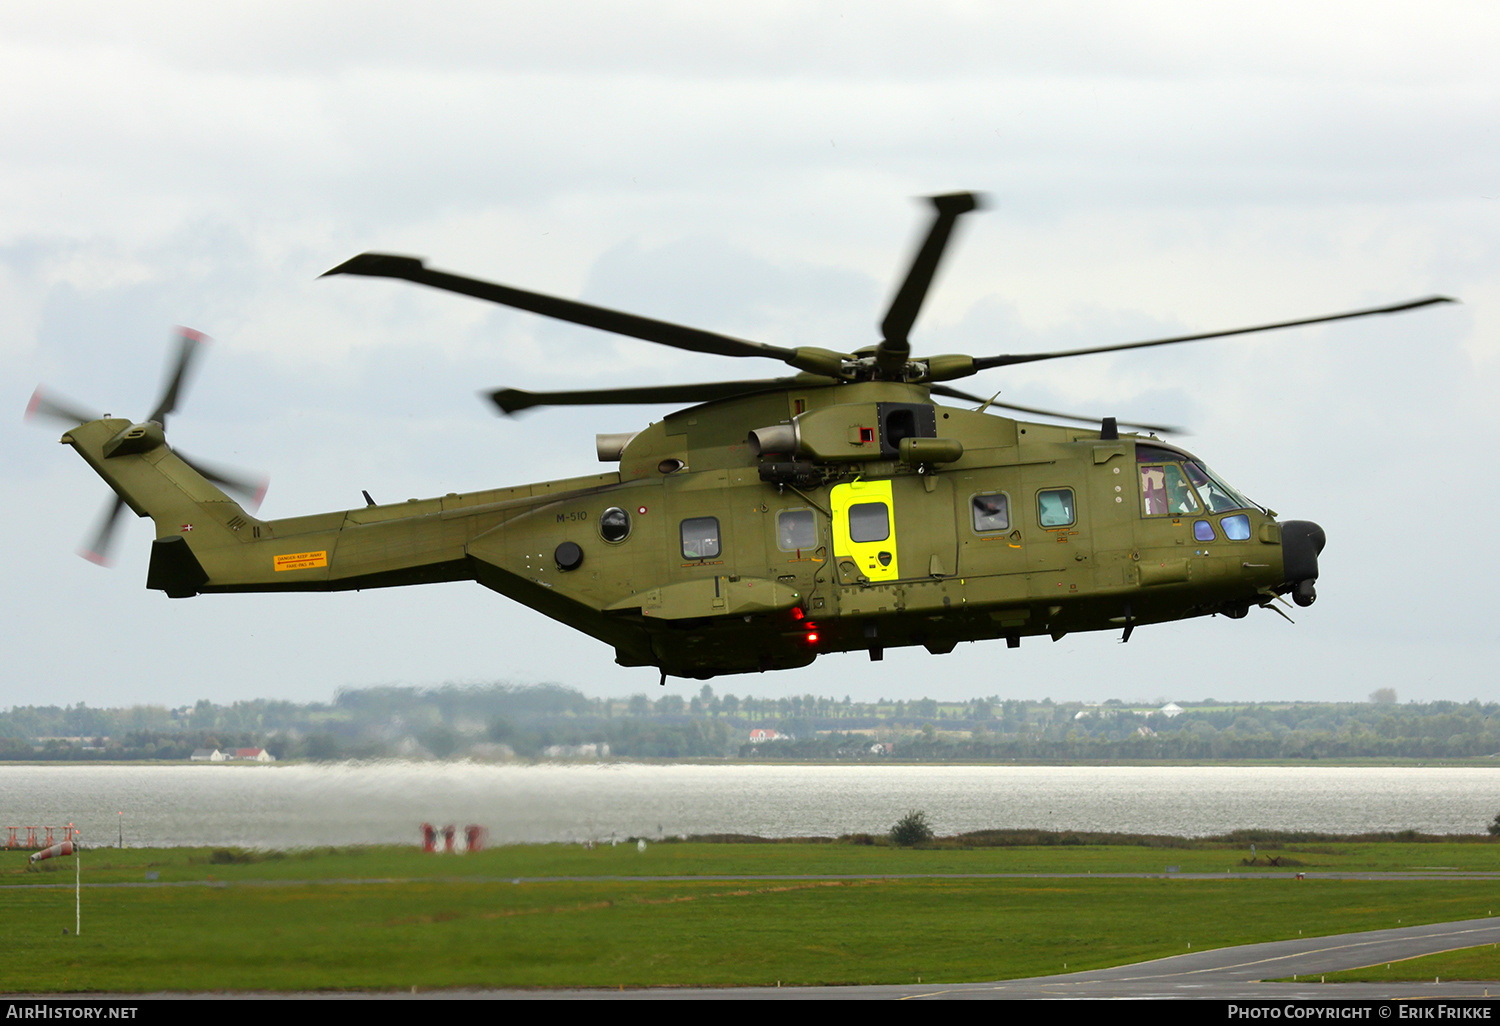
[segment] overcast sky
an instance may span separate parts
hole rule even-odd
[[[965,219],[912,338],[917,353],[1041,350],[1227,328],[1447,293],[1464,305],[1231,341],[990,371],[962,387],[1028,404],[1192,426],[1183,442],[1238,488],[1288,518],[1317,520],[1327,531],[1316,605],[1285,620],[1265,612],[1142,628],[1126,646],[1113,633],[964,646],[942,658],[917,650],[826,656],[804,670],[714,679],[719,693],[1086,699],[1361,699],[1386,686],[1405,699],[1496,699],[1496,482],[1483,457],[1494,448],[1500,337],[1500,9],[1489,3],[750,3],[304,3],[46,3],[0,9],[0,393],[16,415],[0,421],[4,449],[2,705],[328,699],[340,686],[553,680],[595,694],[657,693],[655,670],[616,668],[611,649],[470,583],[344,594],[206,596],[180,602],[143,589],[152,525],[130,516],[110,571],[74,556],[110,495],[76,455],[19,416],[38,381],[117,416],[144,417],[158,390],[174,324],[215,337],[170,434],[187,453],[268,473],[267,519],[402,499],[596,472],[594,432],[635,430],[667,408],[548,410],[502,419],[476,393],[500,386],[546,389],[774,376],[784,367],[682,353],[388,280],[316,276],[365,249],[419,254],[438,267],[782,345],[867,346],[928,215],[914,197],[960,189],[984,190],[990,209]]]

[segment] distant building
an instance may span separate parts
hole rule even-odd
[[[268,763],[276,761],[275,757],[262,748],[240,748],[226,751],[217,749],[198,748],[190,756],[190,761],[222,762],[227,761],[252,761],[264,763]]]
[[[750,730],[749,739],[751,742],[762,741],[769,741],[783,739],[787,736],[773,729],[763,728],[754,728]]]
[[[542,755],[547,758],[596,758],[609,757],[610,749],[608,743],[586,743],[575,745],[554,745],[548,746],[542,750]]]
[[[1181,714],[1185,711],[1174,702],[1170,702],[1159,710],[1160,713],[1170,718]]]

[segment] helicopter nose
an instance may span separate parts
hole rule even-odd
[[[1326,534],[1318,524],[1308,521],[1290,521],[1282,524],[1282,540],[1285,580],[1291,587],[1294,601],[1300,606],[1310,606],[1316,599],[1314,583],[1318,575],[1318,557],[1326,543]]]

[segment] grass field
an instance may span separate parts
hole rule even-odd
[[[0,873],[0,902],[14,931],[0,975],[4,992],[383,989],[458,987],[608,987],[940,982],[1010,978],[1119,964],[1209,947],[1484,916],[1500,908],[1500,881],[1405,879],[1391,881],[1289,880],[1241,866],[1239,849],[1102,846],[910,850],[857,844],[658,844],[647,847],[516,846],[462,856],[435,856],[404,848],[359,848],[270,855],[187,849],[86,850],[83,875],[84,889],[82,935],[75,935],[71,858],[27,870],[21,852]],[[1316,844],[1279,850],[1313,872],[1425,872],[1437,869],[1500,870],[1500,845],[1445,843]],[[1093,879],[770,879],[766,877],[965,873],[1082,873]],[[1106,873],[1161,873],[1166,865],[1225,876],[1220,879],[1110,879]],[[1494,954],[1468,972],[1500,979]]]
[[[1491,981],[1500,980],[1500,950],[1490,944],[1440,954],[1390,963],[1385,963],[1347,972],[1327,974],[1323,978],[1326,983],[1358,982],[1374,982]]]

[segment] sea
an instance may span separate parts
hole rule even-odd
[[[783,837],[884,833],[906,812],[920,809],[940,836],[984,829],[1021,828],[1208,836],[1245,828],[1346,833],[1413,830],[1438,834],[1482,834],[1500,811],[1500,769],[1439,767],[1043,766],[676,764],[500,764],[468,762],[383,761],[284,765],[0,765],[0,846],[31,828],[76,826],[85,845],[208,846],[284,849],[331,845],[419,843],[424,824],[484,827],[490,843],[592,842],[722,833]]]

